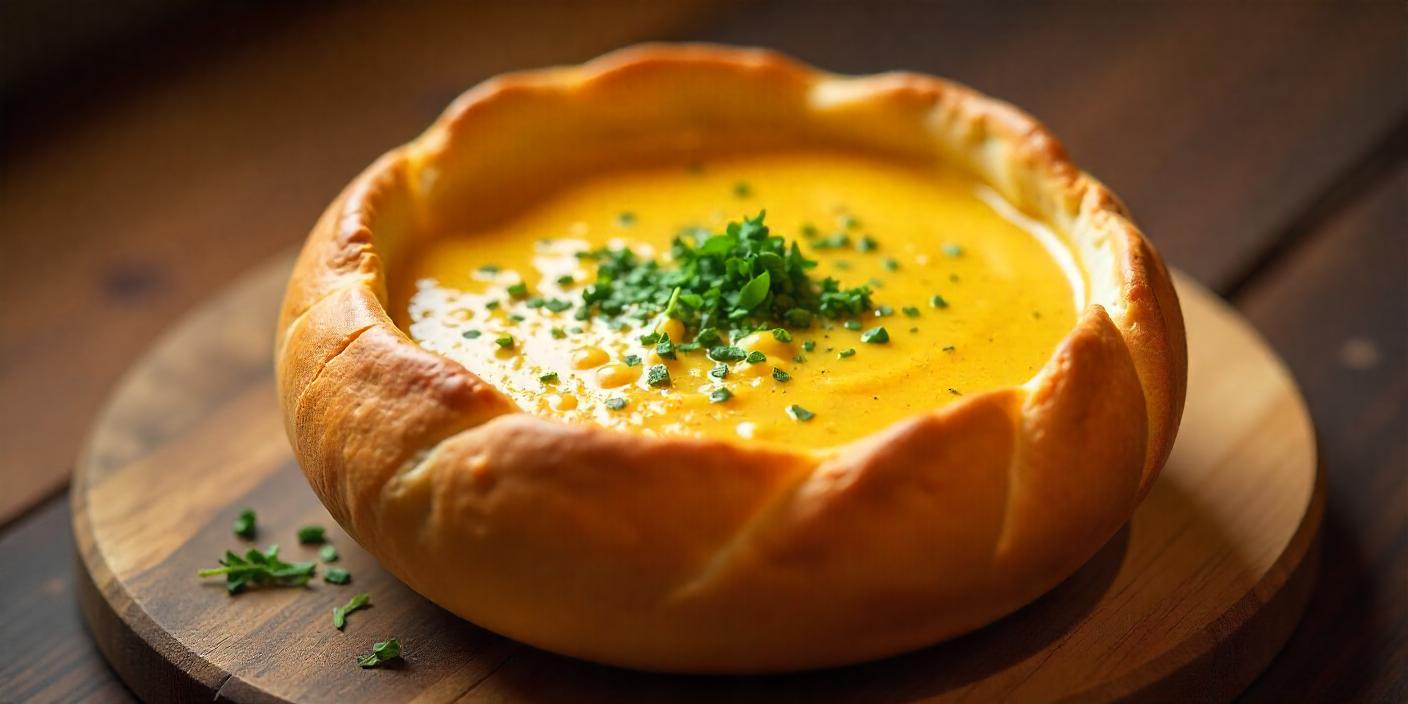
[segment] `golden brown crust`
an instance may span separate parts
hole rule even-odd
[[[459,615],[527,643],[590,659],[638,668],[700,672],[761,672],[840,664],[901,652],[976,628],[1025,604],[1069,575],[1115,533],[1151,485],[1169,452],[1181,415],[1186,371],[1182,318],[1165,266],[1108,189],[1074,167],[1050,133],[1019,110],[938,78],[898,73],[853,79],[821,73],[769,52],[691,45],[638,47],[572,67],[498,77],[466,93],[420,139],[383,157],[348,187],[313,229],[289,284],[276,353],[280,395],[294,452],[318,495],[349,533],[413,588]],[[456,362],[418,347],[387,316],[384,266],[421,237],[466,224],[473,211],[515,207],[513,186],[553,176],[566,180],[609,163],[691,150],[810,142],[941,158],[968,169],[1012,203],[1064,235],[1089,279],[1089,307],[1040,373],[1024,386],[973,396],[835,450],[812,452],[684,438],[655,438],[524,415],[511,401]]]

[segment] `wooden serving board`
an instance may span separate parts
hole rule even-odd
[[[1010,701],[1231,698],[1258,674],[1288,637],[1309,595],[1324,497],[1310,420],[1296,386],[1278,360],[1233,311],[1187,279],[1178,280],[1190,339],[1190,391],[1179,440],[1163,475],[1129,524],[1075,576],[1020,612],[972,634],[919,652],[852,667],[770,677],[685,677],[631,672],[553,655],[490,633],[445,612],[401,585],[338,529],[310,491],[290,454],[275,399],[271,367],[275,314],[289,266],[287,259],[267,265],[194,314],[161,340],[125,377],[92,431],[77,468],[72,493],[82,611],[102,652],[129,686],[146,699],[265,701],[504,701],[932,700]],[[246,505],[259,511],[258,546],[279,543],[287,560],[314,560],[317,547],[299,546],[293,532],[304,523],[324,524],[353,578],[351,585],[259,590],[230,597],[219,579],[199,580],[196,571],[214,564],[227,548],[242,551],[251,545],[232,536],[230,523]],[[395,669],[361,670],[354,659],[375,641],[395,635],[404,643],[405,664]],[[330,610],[362,590],[372,594],[373,608],[352,615],[344,632],[331,627]]]

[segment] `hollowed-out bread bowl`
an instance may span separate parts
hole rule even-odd
[[[419,138],[385,155],[347,186],[316,224],[299,258],[283,304],[276,354],[279,393],[294,453],[317,495],[345,530],[414,590],[474,623],[538,647],[618,666],[677,672],[768,672],[843,664],[895,654],[975,629],[1025,605],[1071,574],[1121,527],[1158,476],[1178,428],[1186,376],[1184,333],[1177,299],[1160,258],[1107,188],[1073,166],[1049,132],[1022,111],[942,79],[903,73],[848,78],[820,72],[770,52],[693,45],[630,48],[578,66],[505,75],[468,91]],[[948,398],[940,381],[931,393],[944,401],[858,438],[830,446],[637,431],[520,410],[522,403],[458,361],[419,344],[392,318],[393,276],[413,251],[445,233],[470,231],[518,212],[552,189],[624,165],[709,154],[811,147],[939,162],[972,178],[1060,237],[1083,277],[1085,305],[1028,381]]]

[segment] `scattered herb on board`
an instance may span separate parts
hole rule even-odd
[[[352,597],[347,603],[342,606],[333,608],[332,613],[332,622],[335,628],[339,630],[343,630],[346,624],[347,615],[355,611],[365,608],[370,605],[370,598],[368,593],[359,593]]]
[[[384,641],[378,641],[373,645],[371,654],[358,657],[358,664],[363,668],[374,668],[391,661],[401,659],[402,653],[401,644],[397,638],[391,637]]]
[[[794,420],[800,422],[806,422],[812,420],[816,414],[808,410],[799,405],[794,404],[787,406],[786,410],[787,414]]]
[[[329,567],[324,574],[324,581],[336,585],[343,585],[348,584],[351,580],[351,575],[347,570],[337,567]]]
[[[253,509],[245,508],[239,514],[232,526],[232,530],[235,535],[246,540],[253,539],[256,533],[256,523],[257,519],[256,514]]]
[[[300,544],[319,544],[325,541],[325,528],[317,525],[307,525],[298,529],[297,534],[297,538]]]
[[[220,561],[221,567],[198,570],[198,576],[205,577],[225,575],[227,591],[232,595],[239,593],[249,586],[303,586],[313,577],[316,570],[316,562],[288,563],[278,559],[278,545],[272,545],[265,552],[251,547],[242,557],[229,550]]]
[[[336,562],[339,558],[339,554],[335,546],[329,543],[322,546],[319,551],[319,556],[320,560],[326,563]]]

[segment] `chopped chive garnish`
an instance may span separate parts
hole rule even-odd
[[[727,401],[732,398],[732,393],[726,388],[720,387],[710,392],[708,396],[710,403],[722,403]]]
[[[890,338],[886,329],[882,326],[868,330],[861,335],[861,341],[873,344],[882,344],[890,342]]]
[[[624,398],[614,397],[606,400],[605,405],[609,410],[621,410],[625,408],[627,404],[626,400]]]
[[[745,359],[748,364],[758,364],[766,361],[766,357],[764,353],[755,350],[748,353]]]
[[[351,575],[347,570],[337,567],[330,567],[325,570],[324,577],[325,582],[338,585],[343,585],[348,584],[351,580]]]
[[[670,387],[672,382],[668,369],[662,364],[658,364],[651,366],[647,372],[647,383],[653,387]]]
[[[720,362],[740,361],[747,357],[748,353],[741,348],[736,346],[717,346],[709,349],[706,353],[709,359]]]
[[[343,630],[346,624],[347,615],[353,612],[366,607],[370,604],[370,598],[368,593],[359,593],[351,598],[347,603],[342,606],[334,608],[332,619],[334,627],[339,630]]]
[[[855,355],[857,351],[853,348],[846,348],[841,350],[837,353],[839,358],[847,358]]]
[[[816,414],[808,410],[799,405],[793,404],[786,407],[786,412],[791,418],[799,422],[806,422],[812,420]]]
[[[677,359],[675,348],[668,334],[662,334],[656,346],[656,354],[663,359]]]
[[[244,539],[253,539],[256,532],[256,514],[253,509],[247,508],[241,510],[237,518],[232,525],[232,530],[235,535]]]
[[[772,376],[776,381],[784,383],[791,380],[791,375],[779,368],[773,367]]]
[[[945,298],[938,294],[931,296],[929,303],[933,308],[942,309],[947,308],[949,305]]]
[[[902,306],[902,311],[906,316],[913,317],[918,317],[921,313],[918,307],[912,306]]]
[[[323,542],[325,538],[325,528],[317,525],[307,525],[298,529],[297,536],[299,543],[304,544],[318,544]]]
[[[558,382],[559,376],[556,371],[549,371],[539,376],[539,381],[545,384],[554,384]]]

